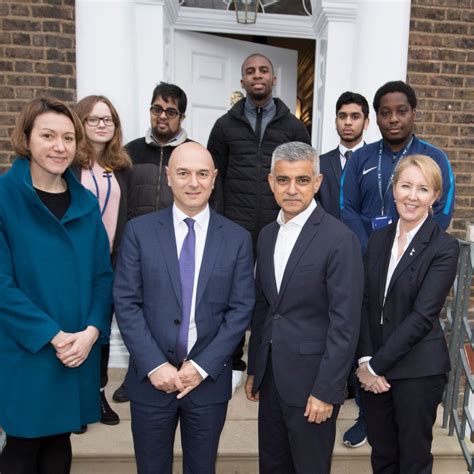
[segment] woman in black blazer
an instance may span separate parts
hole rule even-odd
[[[97,197],[101,211],[102,217],[109,239],[112,263],[114,267],[119,246],[127,218],[130,199],[130,183],[132,168],[132,162],[122,145],[122,130],[119,116],[114,106],[106,97],[98,95],[92,95],[84,98],[76,105],[75,110],[85,128],[85,146],[72,168],[79,181]],[[118,424],[120,420],[116,412],[112,410],[105,397],[104,388],[108,381],[107,370],[110,348],[108,343],[102,347],[101,370],[101,422],[110,425]],[[77,434],[85,432],[88,426],[83,426]]]
[[[393,181],[393,191],[399,216],[398,221],[372,234],[365,256],[365,270],[366,276],[360,340],[358,350],[359,364],[358,377],[364,391],[362,399],[367,421],[368,440],[372,447],[371,463],[374,473],[410,474],[431,473],[433,460],[431,453],[432,429],[450,368],[449,354],[438,316],[455,278],[459,249],[457,240],[443,231],[432,219],[430,209],[440,194],[442,187],[441,173],[437,164],[428,156],[414,155],[405,158],[397,167]]]

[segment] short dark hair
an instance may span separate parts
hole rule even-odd
[[[363,113],[364,117],[368,119],[369,113],[369,107],[368,102],[365,97],[358,93],[347,91],[341,94],[336,103],[336,116],[339,111],[343,105],[353,104],[354,103],[361,106]]]
[[[389,93],[399,92],[405,94],[410,105],[412,109],[416,109],[417,104],[417,100],[415,92],[413,88],[409,85],[402,81],[390,81],[385,84],[378,89],[375,94],[373,102],[373,108],[377,114],[380,104],[381,98],[385,95]]]
[[[28,158],[31,156],[28,144],[35,121],[37,117],[45,113],[51,112],[65,116],[70,119],[74,126],[76,143],[76,157],[78,156],[84,137],[84,130],[80,120],[77,115],[70,107],[60,100],[53,97],[47,96],[37,98],[32,100],[25,105],[17,118],[16,123],[11,136],[11,142],[16,155],[22,158]]]
[[[250,59],[256,57],[260,57],[267,61],[269,63],[271,70],[272,75],[274,75],[274,67],[272,61],[266,56],[260,53],[253,53],[246,57],[241,66],[241,75],[243,78],[244,74],[244,64]]]
[[[154,89],[152,97],[151,104],[153,104],[157,97],[160,97],[167,102],[170,98],[176,101],[178,106],[179,111],[183,114],[185,113],[187,105],[187,97],[184,91],[179,87],[177,85],[163,82],[160,82]]]

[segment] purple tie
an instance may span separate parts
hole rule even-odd
[[[195,221],[189,217],[184,220],[188,227],[188,232],[183,242],[179,258],[179,264],[182,293],[182,320],[179,329],[176,345],[176,354],[177,358],[180,363],[186,359],[187,353],[189,326],[194,283],[195,265],[195,234],[194,227]]]

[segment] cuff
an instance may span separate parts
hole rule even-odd
[[[190,361],[202,377],[203,380],[207,378],[208,377],[208,373],[204,370],[196,363],[192,360],[190,360]]]

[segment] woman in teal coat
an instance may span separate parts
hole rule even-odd
[[[68,169],[83,139],[83,128],[77,116],[64,103],[52,98],[33,99],[21,112],[12,136],[13,147],[18,156],[9,172],[0,177],[0,422],[7,434],[7,442],[0,459],[0,473],[5,474],[65,474],[70,471],[71,457],[70,433],[83,425],[99,420],[99,385],[100,345],[108,340],[110,324],[112,274],[108,241],[95,197],[82,186]]]

